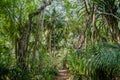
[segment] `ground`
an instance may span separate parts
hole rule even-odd
[[[68,73],[67,69],[63,69],[59,70],[59,72],[55,79],[56,80],[70,80],[71,76],[69,72]]]

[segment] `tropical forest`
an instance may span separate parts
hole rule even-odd
[[[120,80],[120,0],[0,0],[0,80]]]

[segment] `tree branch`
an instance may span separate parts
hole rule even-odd
[[[41,11],[45,9],[45,8],[51,4],[51,1],[49,1],[49,2],[40,7],[37,11],[29,14],[29,19],[33,19],[31,18],[39,14],[40,12],[41,14]]]
[[[89,11],[90,8],[88,0],[84,0],[85,4],[85,6],[87,14],[89,14],[90,10]]]
[[[32,25],[31,27],[32,19],[32,18],[40,14],[42,11],[43,10],[48,6],[52,4],[50,3],[54,0],[49,1],[47,4],[47,2],[42,5],[44,6],[41,6],[38,10],[34,12],[29,14],[28,16],[29,18],[29,22],[28,26],[26,30],[25,37],[25,43],[26,41],[25,45],[26,43],[25,48],[25,49],[27,52],[29,40],[31,32],[31,29]]]
[[[101,12],[99,11],[95,13],[102,15],[107,15],[112,16],[117,19],[120,20],[120,18],[117,16],[111,13]]]

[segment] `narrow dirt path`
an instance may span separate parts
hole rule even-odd
[[[59,70],[58,76],[56,76],[55,80],[70,80],[70,76],[72,76],[68,73],[67,69],[61,69],[63,70]]]

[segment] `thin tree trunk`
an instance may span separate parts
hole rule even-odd
[[[51,59],[51,63],[52,61],[52,41],[51,43],[52,39],[52,31],[50,29],[49,36],[49,51]]]
[[[89,1],[88,0],[84,0],[85,7],[86,11],[86,18],[85,23],[85,27],[84,31],[82,31],[80,38],[78,42],[78,49],[81,49],[84,43],[87,44],[87,42],[85,42],[85,39],[88,39],[86,38],[87,34],[86,36],[87,28],[89,27],[90,19],[90,8]]]
[[[92,26],[91,31],[92,33],[91,40],[93,46],[95,42],[95,37],[96,25],[96,12],[95,14],[96,10],[96,6],[94,4],[93,2],[93,4],[92,17]]]

